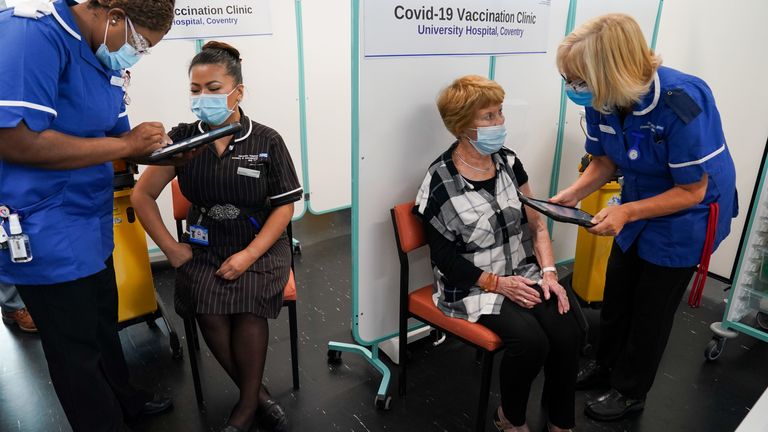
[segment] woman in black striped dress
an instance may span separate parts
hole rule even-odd
[[[240,389],[240,396],[223,431],[232,432],[248,430],[258,415],[275,430],[285,429],[285,413],[269,396],[261,384],[268,342],[268,318],[276,318],[282,306],[282,291],[289,277],[291,257],[290,244],[284,231],[293,214],[293,203],[301,198],[302,192],[290,155],[280,135],[273,129],[250,120],[238,106],[244,95],[239,51],[224,43],[210,41],[192,61],[189,71],[192,110],[201,121],[177,126],[168,135],[176,141],[234,122],[242,123],[242,131],[202,148],[190,162],[180,167],[148,167],[134,189],[132,201],[144,227],[177,270],[175,297],[176,311],[183,316],[195,315],[207,344],[216,358]],[[182,192],[193,204],[187,219],[189,237],[186,242],[177,242],[164,226],[155,199],[176,175]]]

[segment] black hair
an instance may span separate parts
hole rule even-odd
[[[230,45],[222,42],[214,41],[210,41],[205,44],[202,49],[192,60],[188,70],[189,74],[195,65],[216,64],[224,66],[228,75],[234,78],[237,86],[243,83],[241,62],[242,62],[239,51]]]

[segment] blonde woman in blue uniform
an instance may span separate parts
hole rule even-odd
[[[167,138],[161,123],[146,123],[130,130],[125,107],[125,71],[161,40],[172,24],[174,0],[91,0],[83,2],[16,1],[14,7],[0,12],[0,40],[4,41],[0,59],[0,213],[8,229],[12,221],[19,220],[18,228],[29,237],[31,256],[17,254],[13,263],[8,250],[0,251],[0,283],[15,284],[36,322],[48,364],[52,383],[73,431],[126,431],[124,419],[168,410],[172,401],[136,389],[129,383],[128,372],[117,332],[117,292],[111,255],[113,248],[113,173],[111,161],[124,158],[142,158],[163,145]]]
[[[607,207],[595,215],[592,234],[616,236],[607,268],[597,359],[580,371],[577,388],[602,388],[609,390],[586,406],[585,414],[597,420],[616,420],[642,411],[667,343],[676,310],[698,264],[706,254],[704,241],[711,237],[713,249],[729,234],[731,220],[738,213],[735,183],[735,169],[723,132],[720,118],[711,90],[701,79],[661,65],[661,59],[650,50],[639,26],[631,17],[621,14],[611,14],[596,18],[580,26],[561,43],[557,55],[558,68],[566,81],[566,91],[571,101],[586,108],[586,149],[594,159],[579,179],[550,200],[571,206],[602,186],[620,169],[623,176],[621,205]]]

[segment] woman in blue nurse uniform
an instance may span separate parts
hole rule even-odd
[[[586,149],[594,158],[580,179],[550,200],[571,206],[605,184],[619,168],[623,174],[622,204],[602,209],[594,218],[595,226],[589,230],[593,234],[616,236],[607,268],[597,361],[588,365],[580,372],[577,386],[582,389],[602,387],[608,391],[586,406],[586,414],[597,420],[615,420],[641,411],[665,349],[676,309],[700,260],[707,263],[706,242],[714,249],[730,233],[730,221],[737,213],[734,165],[723,134],[720,117],[710,89],[701,79],[660,65],[661,61],[649,48],[638,25],[630,16],[611,13],[589,21],[567,36],[558,49],[557,65],[566,82],[567,95],[576,103],[586,107]]]
[[[173,17],[174,0],[90,0],[82,4],[31,0],[16,2],[16,7],[0,11],[0,39],[4,44],[0,56],[0,205],[6,232],[17,218],[23,234],[29,237],[32,261],[16,253],[14,263],[7,249],[0,251],[0,282],[16,284],[38,327],[52,382],[73,431],[124,431],[124,419],[169,408],[171,401],[137,390],[128,382],[128,373],[117,332],[117,293],[111,256],[113,248],[112,204],[113,194],[111,160],[126,158],[142,158],[161,146],[167,138],[160,123],[147,123],[130,130],[124,103],[124,69],[131,66],[169,31]]]

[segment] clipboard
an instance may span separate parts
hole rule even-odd
[[[182,153],[212,142],[220,138],[234,134],[242,130],[242,125],[235,122],[220,128],[179,141],[175,142],[155,151],[148,156],[148,161],[153,163],[165,160],[177,154]]]
[[[523,204],[543,214],[556,221],[575,224],[588,228],[595,225],[591,221],[594,216],[578,208],[565,206],[553,203],[547,201],[530,198],[522,194],[518,194],[519,198]]]

